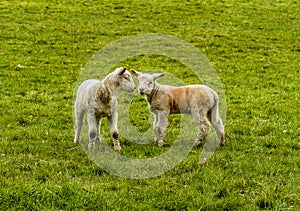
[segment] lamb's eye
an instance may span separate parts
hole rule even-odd
[[[149,80],[148,85],[152,85],[152,81],[150,81]]]
[[[126,81],[130,81],[130,78],[128,77],[124,77],[124,78]]]

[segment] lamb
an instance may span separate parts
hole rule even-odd
[[[116,69],[105,77],[104,80],[100,81],[95,79],[85,80],[79,87],[77,93],[76,100],[74,105],[75,123],[74,127],[75,135],[74,143],[80,143],[80,135],[83,124],[83,120],[85,112],[87,113],[87,119],[89,130],[89,142],[88,149],[94,149],[95,143],[100,140],[100,134],[99,129],[101,117],[102,118],[107,116],[109,124],[111,137],[114,143],[114,149],[117,151],[121,150],[121,146],[119,142],[119,134],[117,126],[118,116],[117,110],[118,108],[118,103],[117,99],[121,91],[133,92],[136,88],[134,81],[131,77],[130,72],[123,67],[121,67]]]
[[[219,115],[218,106],[219,97],[215,91],[207,86],[203,85],[192,85],[177,87],[161,85],[155,81],[166,74],[162,73],[157,73],[152,75],[131,70],[131,74],[138,78],[138,90],[140,94],[145,95],[150,110],[154,115],[153,127],[155,135],[155,142],[160,146],[165,145],[165,132],[168,121],[168,115],[173,114],[184,113],[192,115],[195,122],[199,127],[197,136],[194,142],[194,146],[201,146],[204,142],[209,132],[210,122],[215,129],[220,146],[225,144],[224,135],[224,126],[222,120]]]

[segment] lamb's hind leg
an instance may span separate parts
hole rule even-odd
[[[224,126],[222,120],[219,115],[217,110],[213,110],[211,114],[211,122],[216,132],[218,140],[219,140],[219,143],[222,147],[225,143],[224,132]]]
[[[75,134],[74,143],[79,143],[80,141],[80,135],[83,124],[84,111],[82,110],[78,110],[80,109],[75,107],[75,117],[74,130]]]
[[[198,113],[193,115],[195,120],[199,127],[198,129],[198,133],[194,143],[194,146],[199,146],[203,145],[204,142],[209,132],[209,129],[210,125],[209,121],[204,113],[200,112]]]
[[[99,126],[97,122],[96,116],[94,111],[88,111],[87,114],[87,118],[89,129],[89,143],[88,147],[90,151],[91,150],[95,148],[95,144],[98,137],[99,132]]]

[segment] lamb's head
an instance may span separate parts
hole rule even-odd
[[[134,70],[131,70],[132,75],[134,75],[138,80],[138,90],[140,94],[144,95],[148,95],[151,93],[155,86],[155,81],[156,79],[161,77],[165,75],[165,73],[157,73],[150,75],[151,74],[141,73]]]
[[[118,83],[121,89],[121,91],[133,92],[136,88],[135,84],[133,80],[129,71],[124,67],[120,67],[115,70]]]

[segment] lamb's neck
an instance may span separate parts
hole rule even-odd
[[[162,85],[159,84],[155,82],[154,86],[151,92],[147,97],[147,99],[150,103],[154,97],[160,92],[162,91]]]
[[[105,78],[103,82],[105,90],[109,93],[110,93],[111,96],[118,96],[121,92],[121,88],[117,85],[116,81],[112,78],[115,77],[111,74],[110,74],[106,77]]]

